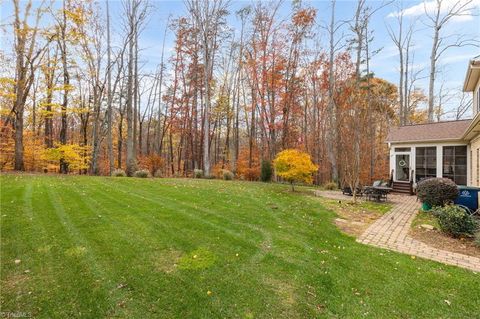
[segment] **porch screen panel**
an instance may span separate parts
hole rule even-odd
[[[436,165],[437,161],[436,160],[436,147],[416,147],[415,152],[416,150],[415,173],[415,178],[416,182],[417,182],[425,178],[436,177],[437,170]]]
[[[443,177],[449,178],[459,185],[467,185],[467,146],[444,146],[443,149]]]

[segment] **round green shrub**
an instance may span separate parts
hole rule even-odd
[[[324,184],[323,187],[326,190],[336,190],[338,188],[336,183],[334,182],[328,182]]]
[[[194,178],[202,178],[203,176],[203,170],[199,169],[194,169]]]
[[[261,165],[260,180],[263,182],[270,182],[272,178],[273,172],[273,167],[271,162],[267,160],[262,160]]]
[[[143,169],[141,170],[135,171],[133,175],[134,177],[141,178],[147,178],[151,175],[150,174],[149,170]]]
[[[420,181],[417,186],[417,197],[423,202],[428,204],[433,207],[434,206],[443,206],[453,201],[458,195],[458,188],[456,184],[451,180],[446,178],[431,178]]]
[[[458,206],[454,205],[448,205],[444,207],[438,207],[434,209],[434,213],[437,218],[440,229],[444,232],[454,237],[465,236],[473,236],[478,226],[472,216],[467,213],[464,209]]]
[[[112,176],[117,177],[125,177],[127,176],[124,170],[120,169],[116,169],[112,172]]]
[[[233,180],[234,176],[234,175],[231,171],[227,170],[223,170],[222,172],[223,178],[223,180]]]

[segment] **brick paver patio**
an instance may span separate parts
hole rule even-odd
[[[372,224],[367,229],[357,240],[358,242],[424,258],[447,264],[465,268],[473,271],[480,272],[480,258],[447,251],[435,248],[408,236],[410,226],[420,206],[415,197],[413,196],[390,195],[389,199],[394,205],[393,209]],[[333,192],[318,192],[317,195],[337,199],[348,199],[349,197]]]

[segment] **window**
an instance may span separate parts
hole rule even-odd
[[[456,184],[461,185],[467,185],[467,146],[444,146],[443,149],[443,177],[453,180]]]
[[[422,179],[432,177],[436,177],[437,172],[436,167],[436,147],[416,147],[415,177],[416,183]]]
[[[395,148],[395,152],[410,152],[411,148],[409,147],[397,147],[399,148]]]

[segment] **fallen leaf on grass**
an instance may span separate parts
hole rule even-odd
[[[127,284],[125,283],[119,283],[121,284],[117,285],[117,289],[121,289],[127,287]]]

